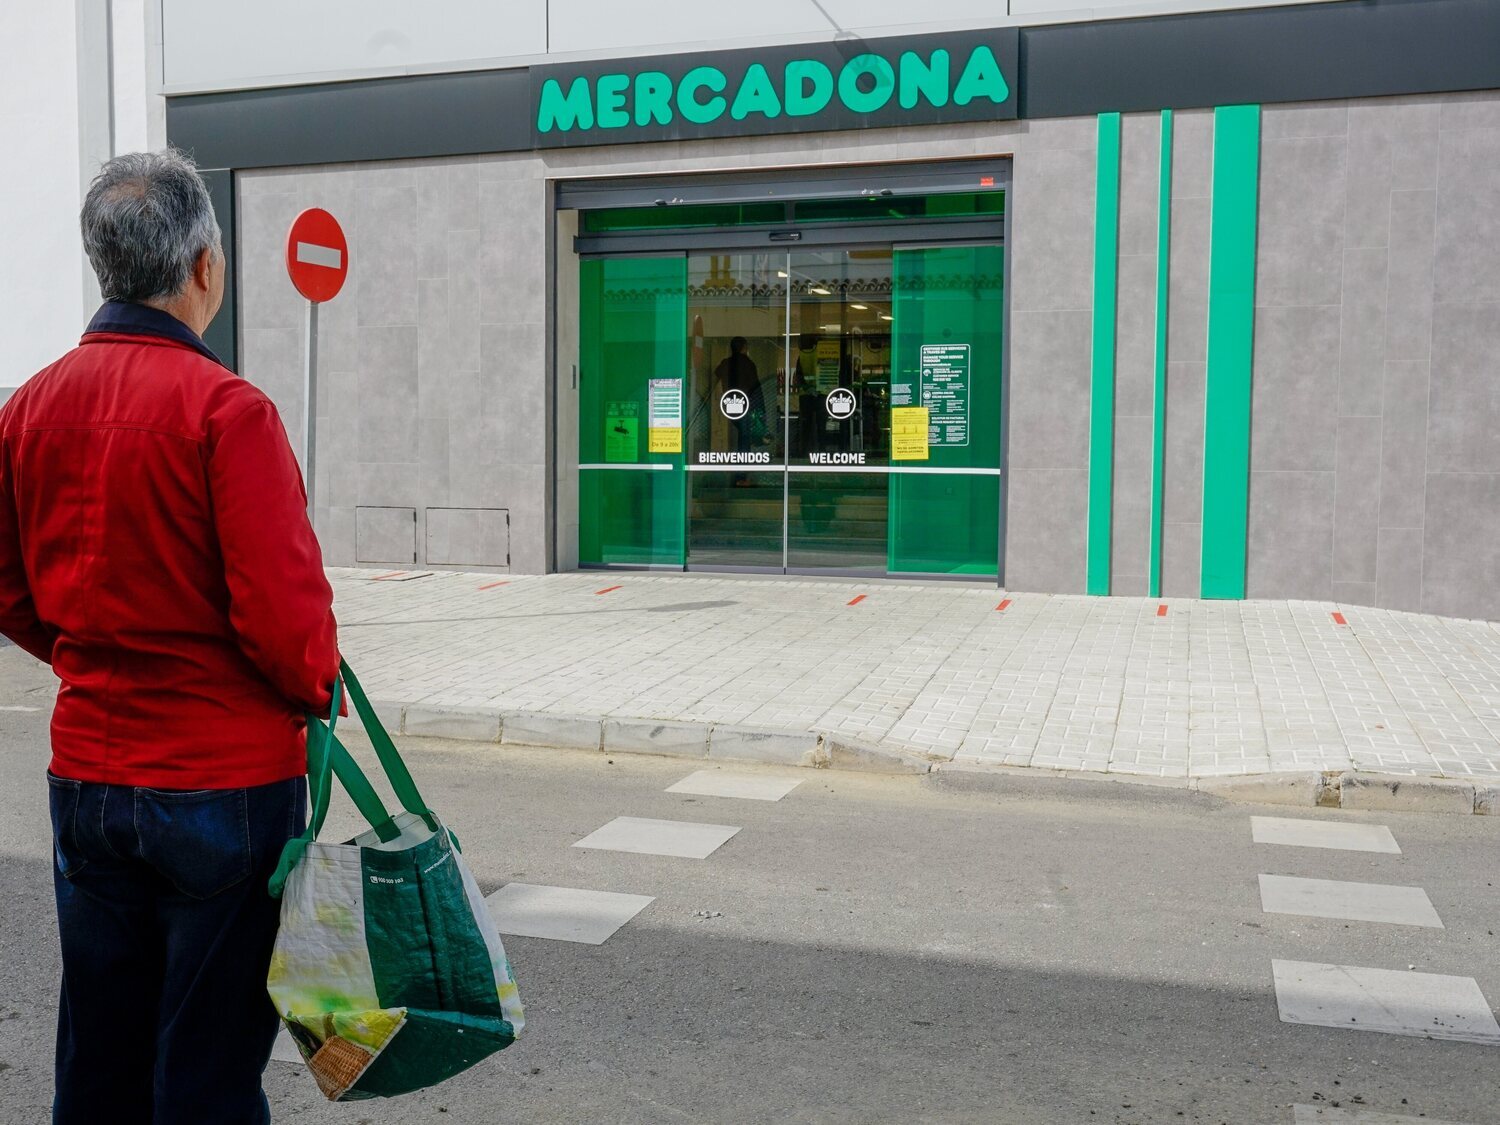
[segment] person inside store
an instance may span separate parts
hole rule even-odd
[[[758,367],[750,356],[748,341],[744,336],[735,336],[730,343],[730,354],[721,361],[715,371],[716,397],[732,390],[743,392],[750,406],[742,418],[729,421],[735,436],[734,452],[748,453],[764,443],[769,432],[765,403]],[[739,476],[735,480],[736,485],[749,483],[748,476]]]
[[[171,150],[121,155],[105,163],[86,194],[81,213],[82,243],[105,299],[76,348],[31,378],[0,409],[0,633],[52,669],[61,684],[52,719],[48,792],[62,974],[55,1054],[53,1125],[263,1125],[271,1118],[261,1083],[279,1025],[265,985],[280,913],[266,886],[287,842],[306,824],[306,714],[328,715],[339,663],[332,599],[297,462],[277,408],[263,392],[225,367],[202,339],[223,298],[225,263],[220,231],[205,183],[186,155]]]

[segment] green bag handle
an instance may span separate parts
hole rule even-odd
[[[390,737],[379,720],[362,687],[347,662],[341,659],[340,670],[356,712],[360,718],[393,791],[405,810],[423,818],[436,830],[435,819],[430,809],[422,798],[409,771]]]
[[[288,877],[322,827],[327,811],[333,761],[332,747],[335,728],[343,697],[343,683],[336,678],[331,695],[330,718],[326,725],[317,717],[309,714],[307,719],[308,775],[313,807],[309,824],[305,831],[286,843],[276,869],[267,886],[272,898],[280,898]]]
[[[341,660],[341,675],[348,687],[349,695],[366,731],[392,789],[405,810],[422,818],[433,832],[443,830],[437,818],[421,796],[410,773],[396,747],[383,726],[357,678],[345,660]],[[447,835],[456,851],[462,854],[462,845],[451,829],[446,829]]]
[[[308,776],[313,808],[307,830],[287,843],[268,887],[272,897],[280,898],[289,874],[324,827],[331,794],[332,776],[336,776],[381,841],[394,840],[401,832],[366,776],[334,733],[345,687],[395,794],[405,810],[422,818],[434,832],[440,829],[436,818],[420,795],[406,765],[347,662],[341,659],[340,676],[333,685],[330,718],[326,724],[318,716],[307,715]],[[461,850],[457,837],[448,832],[455,847]]]
[[[332,737],[333,773],[354,802],[361,814],[376,832],[381,841],[390,841],[400,835],[400,830],[386,809],[383,802],[349,752],[337,738]],[[309,749],[309,774],[321,773],[321,765],[314,756],[316,752]]]

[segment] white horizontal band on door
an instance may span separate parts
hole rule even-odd
[[[336,248],[298,241],[296,245],[296,258],[298,262],[334,269],[342,268],[342,252]]]
[[[918,474],[965,476],[1001,476],[1001,470],[997,468],[922,467],[914,466],[870,466],[792,465],[789,470],[794,473],[881,473],[898,475]]]
[[[578,465],[580,470],[595,470],[670,471],[677,466],[669,463],[590,463]]]
[[[825,473],[858,475],[863,474],[892,474],[896,475],[915,474],[961,476],[1001,476],[1003,471],[997,468],[908,467],[877,465],[815,465],[797,465],[761,464],[714,465],[686,465],[687,472],[698,472]]]

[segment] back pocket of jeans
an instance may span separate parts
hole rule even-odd
[[[142,858],[184,894],[195,899],[211,898],[249,877],[252,863],[247,794],[244,789],[187,791],[142,789],[136,791],[135,821]]]
[[[76,823],[82,785],[77,781],[57,777],[49,772],[47,776],[49,791],[49,808],[53,831],[55,863],[60,874],[70,880],[87,862],[78,845]]]

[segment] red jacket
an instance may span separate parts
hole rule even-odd
[[[264,784],[305,773],[305,711],[327,712],[338,663],[331,591],[308,517],[302,476],[277,411],[262,391],[225,369],[195,334],[175,318],[144,306],[110,302],[96,315],[79,347],[32,378],[0,410],[0,633],[52,666],[61,683],[52,723],[53,773],[76,780],[177,789],[231,788]]]

